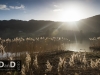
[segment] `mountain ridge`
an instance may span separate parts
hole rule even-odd
[[[77,22],[76,23],[77,26],[76,27],[77,29],[75,30],[75,26],[70,24],[71,23],[63,22],[48,21],[44,20],[31,20],[27,21],[19,20],[11,19],[13,20],[1,20],[0,23],[0,33],[1,37],[6,37],[7,35],[7,37],[11,36],[16,37],[14,36],[19,36],[20,34],[20,36],[25,34],[26,37],[26,34],[30,36],[32,35],[36,35],[44,33],[46,34],[46,36],[53,31],[58,30],[60,34],[63,34],[63,30],[66,35],[66,32],[72,33],[72,31],[81,31],[86,34],[89,35],[95,35],[95,34],[99,35],[100,33],[100,15],[95,15],[97,16],[93,16],[86,19],[81,20]],[[72,30],[71,32],[70,29]]]

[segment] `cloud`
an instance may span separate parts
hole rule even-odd
[[[21,10],[25,9],[25,6],[21,4],[20,6],[9,6],[11,10],[12,9],[23,9]]]
[[[4,4],[0,4],[0,10],[4,10],[17,9],[24,10],[25,8],[25,6],[21,4],[20,6],[10,6],[6,7],[8,6]]]
[[[12,6],[8,6],[12,9],[16,8],[13,6]]]
[[[15,6],[15,9],[25,9],[25,6],[23,5],[19,6]]]
[[[54,7],[58,7],[58,5],[54,5]]]
[[[52,10],[56,12],[57,11],[62,11],[62,9],[56,9]]]
[[[6,7],[8,6],[4,4],[0,4],[0,10],[11,10],[8,8]]]

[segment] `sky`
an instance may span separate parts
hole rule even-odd
[[[0,20],[8,20],[12,19],[25,20],[29,20],[33,19],[38,20],[45,20],[60,21],[68,21],[68,17],[70,20],[74,20],[87,18],[95,15],[99,15],[100,13],[100,0],[0,0]]]

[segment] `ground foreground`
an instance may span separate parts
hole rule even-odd
[[[55,51],[51,52],[37,53],[29,53],[23,54],[18,58],[13,58],[14,60],[16,59],[20,59],[22,61],[22,65],[21,72],[0,72],[0,75],[100,75],[100,53],[99,51],[97,52],[98,51],[94,52],[80,52],[64,51]]]

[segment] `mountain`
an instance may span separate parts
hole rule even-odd
[[[85,19],[80,20],[78,24],[79,24],[80,27],[81,25],[80,29],[82,29],[88,32],[100,32],[100,15],[95,15],[97,16],[93,16]]]
[[[87,20],[94,21],[92,20],[96,21],[99,21],[100,19],[100,15],[96,15],[91,17],[89,17],[81,20]]]
[[[89,37],[95,36],[99,36],[100,32],[100,15],[95,15],[97,16],[88,17],[90,18],[83,19],[79,21],[74,23],[62,22],[47,21],[41,20],[33,20],[25,21],[12,19],[10,20],[1,20],[0,23],[0,37],[6,38],[9,37],[13,38],[18,36],[20,37],[24,37],[39,36],[49,36],[53,34],[51,33],[55,33],[56,30],[56,36],[73,35],[74,32],[76,32],[76,34],[80,34],[80,32],[85,33],[83,34]],[[65,35],[62,35],[63,34]]]

